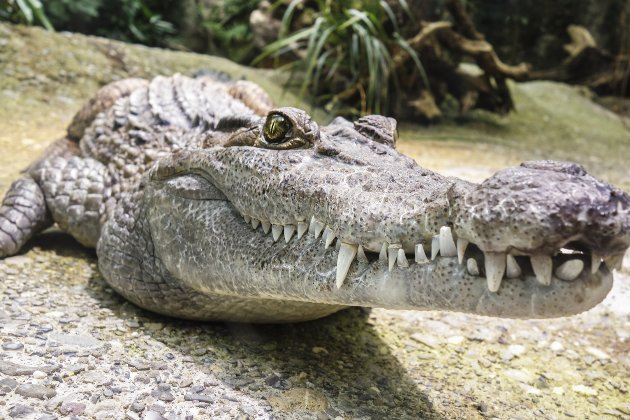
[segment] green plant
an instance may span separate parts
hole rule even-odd
[[[78,17],[84,20],[89,20],[98,17],[99,10],[102,0],[48,0],[45,5],[47,13],[57,26],[62,26],[66,25]]]
[[[209,48],[211,52],[223,54],[232,60],[240,62],[253,51],[252,39],[252,32],[248,20],[250,13],[255,9],[260,0],[227,0],[208,7],[206,16],[203,16],[203,27],[207,32],[210,38],[211,44]]]
[[[325,105],[327,109],[346,114],[380,113],[387,110],[389,92],[393,88],[396,93],[400,88],[394,54],[402,50],[411,56],[417,71],[426,79],[420,59],[400,34],[398,19],[389,4],[383,0],[345,0],[339,1],[317,0],[314,19],[312,25],[289,32],[297,7],[305,7],[303,0],[291,0],[284,13],[278,40],[267,46],[254,62],[258,63],[269,57],[291,56],[288,66],[294,74],[301,77],[300,92],[303,97],[309,92],[314,95],[316,103]],[[343,109],[349,98],[359,98],[359,106],[352,106],[348,109]],[[406,1],[399,0],[400,9],[408,13]]]
[[[150,45],[164,45],[166,37],[175,33],[174,25],[162,18],[162,14],[157,12],[172,13],[180,6],[175,0],[164,1],[150,0],[48,0],[42,4],[39,0],[0,0],[0,19],[16,23],[39,24],[50,30],[56,29],[93,34],[126,41],[140,42]]]
[[[2,0],[0,3],[0,20],[4,20],[15,23],[25,23],[31,25],[35,23],[38,23],[45,27],[48,31],[53,31],[54,29],[48,18],[40,1],[38,0]]]
[[[111,28],[117,28],[120,34],[119,39],[137,41],[153,45],[160,45],[162,38],[166,35],[170,35],[176,33],[173,24],[163,19],[162,15],[154,11],[156,7],[152,7],[149,1],[137,0],[118,0],[118,2],[104,2],[103,13],[104,17],[111,16],[108,20],[109,25],[103,25],[103,31],[107,31]],[[122,13],[116,13],[119,7]],[[158,6],[160,2],[156,2],[155,6]]]

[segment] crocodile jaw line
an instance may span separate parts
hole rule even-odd
[[[184,203],[158,191],[149,214],[156,254],[174,276],[195,289],[211,294],[277,300],[279,305],[284,301],[302,301],[326,305],[383,307],[392,309],[445,310],[515,318],[540,318],[572,315],[591,308],[604,298],[612,286],[612,275],[605,262],[600,263],[595,274],[591,274],[590,265],[586,264],[574,280],[568,281],[553,277],[550,286],[541,285],[531,268],[521,262],[527,257],[517,256],[523,274],[517,278],[504,278],[497,292],[490,291],[480,263],[477,275],[469,274],[467,262],[483,257],[483,253],[469,244],[462,265],[456,256],[442,256],[439,251],[434,259],[430,258],[432,248],[426,248],[425,255],[406,255],[400,247],[384,247],[383,256],[366,250],[359,246],[348,248],[338,239],[323,238],[323,233],[327,229],[316,222],[309,225],[310,231],[303,226],[290,235],[284,236],[285,229],[274,239],[272,226],[265,232],[265,223],[243,218],[228,201],[205,202],[193,200]],[[180,225],[171,223],[172,217],[185,218],[196,223],[194,229],[182,229]],[[343,260],[351,260],[344,278],[340,273],[348,263]],[[576,255],[575,259],[584,260],[584,256]],[[440,242],[437,236],[434,243]]]
[[[612,286],[612,269],[599,257],[566,249],[560,250],[555,257],[515,255],[468,249],[470,242],[463,239],[455,240],[450,227],[444,226],[428,245],[418,244],[415,255],[407,256],[401,246],[384,243],[379,257],[366,257],[363,245],[348,243],[334,236],[333,230],[312,216],[307,233],[303,226],[304,238],[291,235],[274,239],[274,246],[287,246],[291,240],[294,247],[321,247],[337,265],[330,270],[326,289],[318,288],[313,298],[321,303],[352,304],[400,309],[448,310],[470,312],[482,315],[518,318],[544,318],[570,315],[590,309],[606,297]],[[246,215],[243,220],[255,230],[262,223]],[[292,225],[284,225],[277,229],[292,232],[297,229]],[[481,271],[470,270],[470,261],[475,261],[475,268],[482,264]],[[303,221],[297,225],[307,226]]]

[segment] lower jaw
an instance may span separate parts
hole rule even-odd
[[[388,270],[387,264],[375,262],[366,267],[358,267],[351,271],[342,288],[337,289],[332,278],[330,287],[321,303],[327,303],[414,310],[442,310],[508,318],[550,318],[574,315],[592,308],[604,299],[612,287],[613,277],[609,269],[603,264],[594,275],[585,270],[574,280],[569,282],[553,278],[550,286],[540,285],[533,273],[524,273],[519,279],[505,279],[499,290],[493,293],[488,290],[485,278],[469,275],[465,267],[459,264],[456,258],[438,258],[427,264],[414,264],[407,268]]]

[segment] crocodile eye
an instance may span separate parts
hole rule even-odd
[[[288,118],[280,114],[270,114],[265,123],[263,129],[263,133],[266,141],[271,144],[277,144],[282,143],[290,139],[290,135],[292,130],[292,125]]]
[[[286,150],[311,147],[320,139],[320,134],[318,126],[305,111],[296,108],[284,107],[269,112],[263,124],[256,126],[256,139],[253,147],[277,150]]]

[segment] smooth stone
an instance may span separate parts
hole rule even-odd
[[[83,403],[71,401],[64,401],[59,409],[60,413],[65,416],[76,415],[81,415],[85,411],[86,405]]]
[[[12,378],[2,378],[4,379],[0,379],[0,389],[3,388],[7,388],[11,390],[18,386],[18,381]]]
[[[48,399],[52,398],[56,395],[56,391],[52,388],[47,387],[42,385],[32,384],[21,384],[15,389],[15,393],[29,398]]]
[[[188,393],[184,395],[184,400],[189,401],[197,401],[201,402],[212,403],[214,400],[214,398],[208,395],[195,393]]]
[[[65,345],[69,345],[83,347],[98,347],[104,344],[101,341],[88,334],[67,334],[56,332],[51,332],[48,337],[50,340],[55,341],[61,344]]]
[[[5,350],[20,350],[24,348],[24,346],[22,343],[12,342],[8,342],[10,343],[5,343],[2,345],[2,349]]]
[[[18,376],[31,375],[37,370],[45,372],[49,374],[58,370],[60,366],[50,366],[32,367],[18,364],[2,360],[0,360],[0,373],[10,376]]]
[[[33,413],[35,411],[32,407],[22,404],[16,404],[8,410],[8,413],[10,417],[15,418],[19,418],[26,417]]]
[[[144,420],[166,420],[166,418],[156,411],[148,411],[145,413]]]

